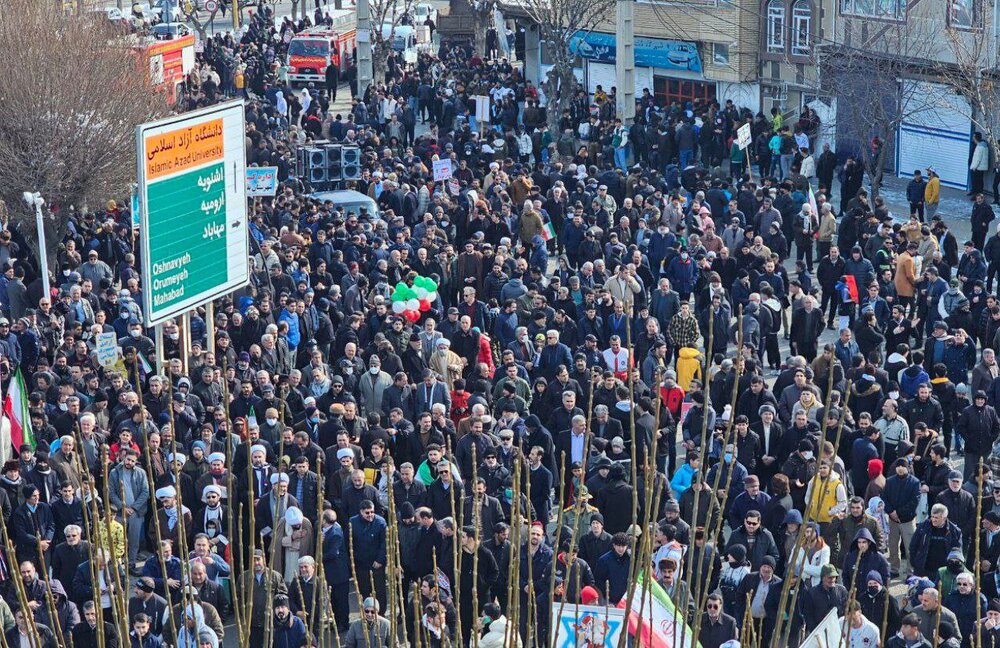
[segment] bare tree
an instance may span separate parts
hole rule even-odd
[[[407,16],[412,17],[412,10],[417,1],[413,0],[369,0],[371,23],[372,61],[374,82],[379,83],[384,83],[387,61],[397,35],[397,30]]]
[[[494,12],[496,8],[496,0],[470,0],[470,6],[476,22],[477,28],[474,33],[474,39],[475,51],[479,57],[485,59],[486,57],[487,34],[490,28],[494,28]],[[498,38],[504,37],[498,33]]]
[[[0,8],[0,83],[0,198],[9,206],[21,205],[20,195],[25,191],[38,191],[54,210],[46,214],[46,240],[50,262],[65,231],[69,206],[102,205],[110,197],[127,196],[135,175],[135,128],[140,123],[167,113],[166,101],[149,80],[148,65],[136,49],[100,21],[64,14],[58,3],[29,0],[5,0]],[[34,215],[20,208],[11,217],[31,224],[21,231],[34,233]]]
[[[592,31],[596,25],[608,18],[614,8],[614,0],[521,0],[528,15],[538,24],[542,43],[551,57],[552,63],[542,87],[548,100],[547,118],[549,129],[552,133],[558,133],[558,123],[564,110],[568,108],[579,86],[574,70],[576,55],[570,46],[572,39],[578,34]]]
[[[941,63],[938,68],[938,76],[948,88],[968,102],[949,101],[947,97],[940,97],[942,110],[952,110],[969,120],[988,142],[991,147],[994,160],[1000,160],[1000,91],[1000,70],[997,63],[997,43],[991,30],[980,24],[978,29],[962,29],[950,28],[945,30],[946,54],[951,60]]]
[[[179,6],[182,16],[187,23],[195,28],[199,37],[203,41],[209,37],[207,31],[219,12],[222,5],[222,0],[215,0],[215,9],[202,16],[198,10],[198,0],[186,0],[185,2],[181,2]]]
[[[838,139],[853,146],[858,157],[863,163],[870,182],[873,198],[877,196],[883,182],[884,168],[899,126],[935,109],[938,100],[926,92],[926,86],[918,82],[918,78],[937,67],[933,59],[939,51],[939,27],[936,22],[911,20],[900,23],[884,23],[844,15],[836,44],[824,48],[822,63],[822,86],[837,98],[837,123]]]

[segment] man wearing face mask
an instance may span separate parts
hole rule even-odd
[[[881,621],[883,615],[887,614],[886,636],[892,637],[900,628],[900,612],[899,605],[894,596],[889,595],[888,591],[884,586],[883,576],[877,570],[870,570],[866,576],[866,586],[856,589],[856,597],[862,612],[867,619],[875,619]]]
[[[386,389],[393,384],[392,376],[381,370],[381,361],[378,355],[371,355],[367,372],[358,379],[358,389],[360,414],[366,416],[370,413],[382,413],[382,405],[383,395]]]
[[[726,444],[722,457],[723,461],[714,465],[708,472],[706,478],[706,483],[712,485],[718,484],[717,496],[720,502],[726,501],[726,509],[722,514],[727,516],[735,500],[745,491],[745,481],[749,474],[746,468],[738,459],[738,451],[735,444]],[[728,496],[725,495],[728,483]]]

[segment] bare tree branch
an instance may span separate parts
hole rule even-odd
[[[412,14],[416,0],[370,0],[371,32],[373,75],[375,83],[384,83],[387,61],[395,39],[397,29],[402,23],[404,17]],[[382,32],[384,27],[388,28],[387,33]]]
[[[863,161],[871,183],[873,197],[877,196],[882,183],[883,171],[895,133],[903,122],[913,121],[938,106],[937,98],[925,92],[925,87],[917,82],[921,74],[936,69],[935,57],[939,54],[940,26],[930,21],[908,21],[900,23],[885,23],[844,16],[836,44],[824,48],[822,61],[823,87],[836,96],[838,104],[837,128],[841,139],[850,142]],[[876,137],[882,145],[873,145]]]
[[[135,177],[135,126],[167,112],[165,97],[149,82],[148,64],[141,54],[109,27],[97,21],[64,14],[57,3],[28,0],[4,0],[0,6],[0,76],[0,197],[9,205],[19,205],[22,191],[39,191],[50,206],[62,208],[50,219],[50,258],[64,231],[68,205],[102,204],[112,196],[126,196]]]
[[[526,12],[539,26],[541,39],[552,59],[553,64],[542,86],[548,100],[547,117],[550,132],[558,133],[558,123],[564,109],[568,108],[579,84],[573,71],[576,55],[569,45],[576,34],[590,32],[614,10],[615,0],[519,0]]]

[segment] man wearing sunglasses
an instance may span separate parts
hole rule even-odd
[[[713,593],[708,596],[706,603],[706,610],[703,614],[698,638],[703,648],[718,648],[727,641],[737,639],[738,635],[736,620],[731,616],[723,612],[723,600],[720,594]]]
[[[344,648],[361,648],[367,646],[388,646],[390,626],[389,620],[379,615],[380,605],[373,597],[364,598],[361,618],[352,623],[344,639]]]

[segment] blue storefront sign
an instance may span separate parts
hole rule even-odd
[[[635,66],[682,70],[698,73],[703,71],[702,64],[696,43],[692,42],[635,37]],[[591,32],[579,32],[570,39],[570,50],[581,58],[604,63],[614,63],[616,59],[616,38],[614,34]]]

